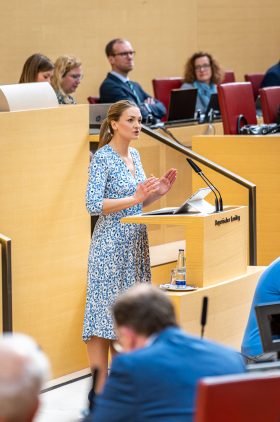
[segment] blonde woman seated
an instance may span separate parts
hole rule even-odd
[[[52,76],[54,71],[54,65],[49,58],[42,54],[37,53],[32,55],[28,58],[24,64],[20,78],[19,83],[45,82],[50,82]]]
[[[190,89],[194,88],[198,89],[197,94],[196,111],[200,110],[203,114],[206,111],[210,98],[212,94],[217,92],[217,84],[221,83],[223,78],[223,73],[217,62],[213,58],[211,55],[205,52],[198,52],[193,54],[187,62],[185,66],[184,78],[184,82],[181,88],[184,89]]]
[[[65,55],[58,57],[55,63],[54,73],[51,82],[52,86],[56,93],[58,100],[59,104],[76,104],[76,101],[71,94],[75,92],[81,81],[83,77],[81,65],[81,61],[73,56]]]

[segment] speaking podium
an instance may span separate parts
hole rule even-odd
[[[182,328],[191,334],[196,335],[200,334],[200,319],[202,299],[207,296],[210,304],[208,314],[206,330],[206,338],[211,339],[239,349],[247,321],[256,285],[264,267],[247,267],[248,211],[247,206],[233,206],[225,207],[223,212],[207,214],[143,215],[130,216],[122,219],[122,223],[131,223],[151,225],[166,225],[170,228],[177,226],[181,228],[182,236],[185,240],[187,279],[187,283],[197,286],[197,290],[187,292],[181,291],[165,291],[174,305],[177,321]],[[162,283],[168,283],[170,279],[163,279]]]
[[[187,283],[199,287],[205,287],[211,285],[245,274],[247,270],[248,226],[248,211],[247,206],[231,206],[225,208],[223,212],[208,214],[199,213],[195,214],[159,215],[138,215],[126,217],[122,219],[122,223],[130,223],[150,225],[165,225],[182,226],[182,234],[186,243],[185,249],[186,253]]]

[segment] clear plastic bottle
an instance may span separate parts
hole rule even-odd
[[[177,264],[176,284],[178,287],[182,287],[186,286],[186,263],[184,249],[179,249]]]

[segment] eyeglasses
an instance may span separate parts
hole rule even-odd
[[[126,52],[115,53],[111,55],[113,56],[119,56],[123,57],[134,56],[136,53],[136,51],[128,51]]]
[[[83,75],[77,74],[68,74],[68,76],[75,80],[81,80],[83,79]],[[67,75],[66,73],[65,77]]]
[[[206,70],[212,66],[209,64],[202,64],[204,65],[199,65],[195,66],[195,70],[197,71]]]

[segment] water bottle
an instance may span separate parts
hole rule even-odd
[[[181,287],[187,286],[186,285],[186,267],[185,258],[184,249],[179,249],[177,264],[176,284],[176,286]]]

